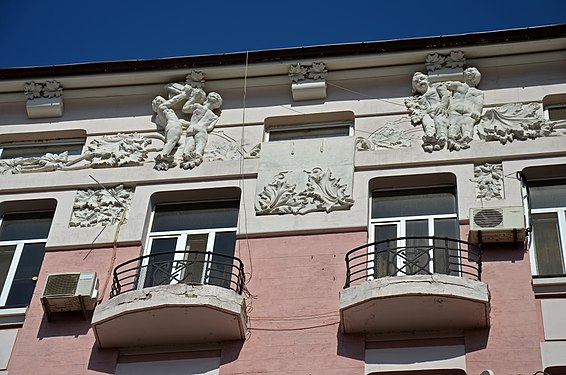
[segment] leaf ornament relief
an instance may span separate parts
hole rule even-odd
[[[76,195],[69,227],[91,227],[117,224],[120,220],[122,216],[122,211],[129,206],[133,197],[133,189],[125,188],[122,184],[114,188],[106,190],[104,189],[93,189],[79,190]]]
[[[91,166],[95,168],[105,167],[136,166],[143,165],[143,162],[146,160],[148,152],[146,148],[151,142],[149,139],[135,133],[131,134],[120,134],[113,136],[105,136],[101,139],[94,140],[89,144],[87,160],[91,161]]]
[[[304,206],[304,202],[302,202],[302,198],[295,192],[296,185],[287,183],[285,174],[289,171],[283,171],[274,176],[274,181],[263,188],[265,189],[258,195],[258,199],[256,203],[256,214],[297,214],[300,209]]]
[[[274,181],[266,186],[258,196],[256,204],[256,214],[260,215],[277,214],[288,214],[301,215],[313,212],[319,212],[323,211],[328,213],[332,211],[348,209],[354,204],[354,200],[346,193],[347,185],[340,183],[340,178],[334,178],[330,169],[325,172],[322,168],[316,167],[309,171],[303,170],[307,177],[306,188],[297,194],[296,189],[296,185],[288,183],[285,176],[288,171],[281,172],[274,176]]]

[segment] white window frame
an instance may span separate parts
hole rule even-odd
[[[73,138],[71,139],[42,140],[35,141],[23,142],[18,142],[6,143],[0,144],[0,159],[2,159],[2,155],[5,149],[29,148],[33,148],[35,146],[39,147],[48,146],[56,146],[77,145],[81,145],[81,150],[80,154],[83,154],[86,143],[86,138]],[[22,158],[29,158],[25,156],[22,156]]]
[[[375,236],[375,226],[396,225],[397,227],[397,238],[399,238],[397,245],[399,247],[403,247],[406,245],[406,241],[400,238],[407,237],[406,230],[406,221],[427,220],[428,226],[428,232],[427,236],[434,236],[434,224],[436,219],[448,219],[457,218],[457,213],[449,214],[422,215],[414,216],[395,217],[387,218],[371,218],[372,213],[370,208],[370,215],[368,231],[369,243],[373,243],[376,241]],[[368,278],[373,279],[369,275],[375,265],[374,262],[374,248],[368,248]],[[429,256],[431,261],[428,263],[430,273],[433,273],[434,269],[434,255],[432,250],[433,240],[429,240],[429,245],[431,246]],[[401,257],[397,257],[397,268],[399,269],[403,266]],[[370,206],[371,208],[372,198],[370,198]]]
[[[233,232],[237,232],[237,226],[231,227],[191,230],[159,231],[150,231],[146,243],[143,256],[151,255],[151,248],[153,240],[165,238],[177,238],[176,242],[175,251],[180,251],[174,257],[174,261],[183,260],[184,253],[187,241],[189,235],[207,234],[207,240],[205,266],[209,263],[212,259],[215,241],[217,233]],[[140,275],[138,282],[138,289],[142,289],[145,282],[146,272],[150,257],[143,259]],[[207,284],[209,280],[209,274],[210,268],[203,269],[200,283]],[[151,215],[150,228],[154,221],[156,205],[153,209]],[[172,285],[177,282],[172,281]]]
[[[562,260],[562,264],[565,275],[566,273],[566,207],[554,207],[550,208],[531,209],[531,207],[529,218],[536,214],[543,213],[554,213],[557,215],[558,229],[560,241]],[[532,237],[529,242],[529,247],[532,275],[539,276],[538,263],[536,257],[535,239],[536,233],[532,229],[530,234]]]
[[[558,104],[553,104],[544,106],[543,115],[545,120],[550,120],[550,118],[549,109],[560,108],[566,108],[566,103],[560,103]]]
[[[335,127],[337,128],[344,127],[348,127],[348,136],[352,136],[354,133],[354,126],[353,122],[349,121],[337,121],[333,122],[309,123],[298,125],[282,126],[273,126],[266,129],[265,133],[264,142],[279,142],[279,140],[271,141],[270,138],[271,133],[290,131],[304,131],[321,129],[326,128],[331,128]],[[319,137],[305,138],[304,140],[315,139],[335,138],[334,136],[328,137],[322,135]],[[303,140],[302,138],[296,138],[298,139],[280,140],[283,141],[290,141]]]

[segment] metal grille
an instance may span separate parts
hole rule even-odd
[[[474,222],[478,227],[485,228],[494,228],[500,226],[503,222],[503,215],[502,210],[496,209],[483,209],[476,212],[473,218]]]
[[[76,273],[74,274],[69,274],[49,275],[47,281],[46,286],[44,292],[44,296],[67,295],[74,295],[76,290],[80,274]]]

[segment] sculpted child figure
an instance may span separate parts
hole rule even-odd
[[[206,100],[202,104],[197,102],[191,103],[188,101],[183,107],[182,112],[191,114],[189,125],[187,131],[183,153],[183,161],[180,165],[185,169],[191,169],[201,164],[203,159],[204,150],[208,140],[208,133],[214,129],[219,117],[214,111],[222,106],[222,98],[217,92],[212,92],[207,95]]]
[[[417,94],[405,103],[413,113],[413,122],[422,124],[425,134],[423,137],[423,149],[428,152],[437,151],[443,148],[446,142],[447,137],[448,123],[447,112],[450,101],[450,94],[444,85],[432,85],[429,83],[428,76],[420,72],[416,72],[413,77],[412,82],[413,94]]]
[[[464,70],[464,83],[460,82],[448,82],[446,85],[447,89],[452,92],[452,96],[448,114],[449,127],[448,132],[449,143],[448,144],[449,149],[454,150],[469,148],[469,143],[473,137],[473,132],[475,124],[479,122],[483,106],[484,95],[482,91],[476,88],[480,81],[481,75],[479,71],[475,68],[471,67]]]
[[[152,102],[152,109],[156,112],[157,116],[156,120],[157,124],[165,128],[165,144],[162,151],[159,156],[163,158],[170,156],[173,149],[179,142],[183,128],[189,126],[189,122],[183,119],[179,119],[172,107],[183,100],[187,100],[184,106],[189,106],[196,103],[204,103],[205,99],[204,91],[200,89],[196,89],[186,85],[183,91],[172,97],[171,99],[167,100],[158,95]]]

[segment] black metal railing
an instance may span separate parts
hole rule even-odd
[[[177,251],[158,253],[144,256],[130,260],[119,265],[114,269],[113,280],[110,296],[111,298],[125,292],[142,288],[177,283],[196,285],[214,285],[233,290],[240,295],[243,291],[245,279],[243,262],[238,258],[217,253],[193,251]]]
[[[360,246],[348,252],[345,257],[347,270],[345,288],[357,283],[371,279],[390,276],[429,274],[444,274],[469,278],[481,281],[481,247],[476,244],[449,238],[431,237],[404,237],[388,239]]]

